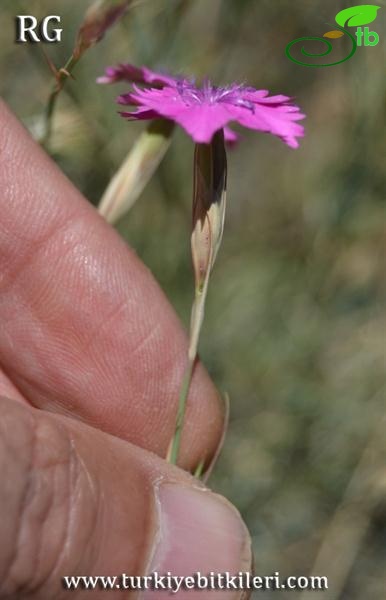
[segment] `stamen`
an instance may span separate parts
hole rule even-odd
[[[217,87],[212,85],[209,79],[204,80],[201,88],[197,88],[192,81],[186,80],[177,80],[176,88],[181,98],[188,104],[200,104],[207,103],[211,104],[220,103],[227,103],[246,108],[254,113],[255,107],[251,101],[244,99],[243,94],[247,88],[242,84],[235,84],[225,87]]]

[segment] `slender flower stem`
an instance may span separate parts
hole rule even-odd
[[[52,123],[54,111],[57,99],[66,81],[72,72],[79,59],[73,53],[71,56],[62,68],[58,70],[55,84],[52,88],[46,107],[44,125],[44,132],[41,139],[42,146],[46,146],[49,144],[52,132]]]
[[[201,479],[202,478],[204,469],[205,463],[202,459],[197,466],[193,474],[197,479]]]
[[[188,355],[188,360],[179,397],[175,429],[167,459],[173,464],[177,463],[180,448],[182,431],[188,395],[196,360],[201,329],[203,323],[210,276],[222,238],[224,222],[226,199],[226,186],[227,166],[223,130],[216,133],[210,144],[196,144],[194,164],[193,217],[193,226],[191,240],[192,255],[195,275],[195,296],[192,308]]]
[[[179,397],[177,414],[174,435],[168,459],[171,464],[177,464],[181,441],[181,437],[184,420],[186,404],[191,382],[195,362],[195,358],[190,358],[189,356],[183,379]]]
[[[187,401],[197,355],[199,339],[204,316],[205,303],[207,294],[210,272],[208,271],[203,290],[197,290],[192,309],[190,336],[188,354],[188,361],[183,378],[179,397],[176,421],[174,436],[172,442],[169,458],[169,462],[173,464],[177,464],[181,441],[181,437]]]

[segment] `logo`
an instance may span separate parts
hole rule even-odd
[[[374,5],[359,5],[342,10],[336,15],[335,20],[337,24],[334,30],[329,31],[321,37],[303,37],[295,39],[287,45],[285,51],[288,58],[296,64],[309,67],[326,67],[340,64],[350,59],[355,53],[358,47],[365,46],[374,46],[378,44],[379,40],[379,35],[374,31],[370,31],[369,27],[362,27],[373,22],[376,18],[380,6]],[[316,63],[304,62],[292,55],[295,45],[305,41],[313,41],[322,42],[326,47],[325,51],[313,53],[308,51],[302,46],[300,50],[302,55],[311,59],[315,58],[328,56],[333,50],[333,45],[328,39],[337,39],[345,36],[351,40],[351,48],[349,54],[343,59],[327,63]],[[356,31],[352,33],[346,27],[356,27]]]
[[[39,24],[37,18],[31,15],[18,15],[15,19],[15,24],[16,32],[15,41],[18,43],[24,43],[28,42],[32,43],[47,42],[60,42],[62,29],[49,27],[52,22],[59,24],[62,17],[55,15],[50,15],[43,18]]]

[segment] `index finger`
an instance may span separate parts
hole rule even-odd
[[[95,426],[164,456],[173,433],[179,388],[186,360],[187,340],[175,313],[149,271],[111,227],[107,225],[15,119],[4,104],[0,103],[1,144],[0,149],[0,318],[2,331],[0,338],[0,365],[6,374],[29,401],[39,408],[73,415]],[[222,425],[222,413],[217,393],[203,367],[198,364],[192,382],[183,437],[182,464],[191,466],[212,454],[218,441]]]

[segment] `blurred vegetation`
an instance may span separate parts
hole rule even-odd
[[[53,152],[55,160],[94,204],[145,125],[124,123],[117,115],[114,98],[125,86],[98,87],[94,81],[107,65],[124,61],[202,77],[208,74],[214,82],[244,81],[256,87],[294,96],[306,114],[306,136],[297,152],[270,136],[243,130],[241,145],[229,154],[228,211],[223,245],[213,274],[200,355],[220,389],[228,390],[231,398],[231,421],[225,446],[211,485],[229,497],[240,509],[253,535],[257,574],[308,574],[323,542],[327,548],[318,573],[332,576],[329,592],[319,597],[353,600],[381,600],[384,596],[384,568],[386,557],[386,474],[384,448],[385,429],[378,427],[385,414],[385,206],[384,163],[385,101],[383,3],[378,19],[371,27],[381,33],[379,46],[359,49],[352,60],[327,69],[304,68],[288,61],[284,52],[286,44],[299,36],[324,34],[337,12],[352,2],[261,0],[139,0],[99,45],[85,54],[59,100],[54,125]],[[192,142],[179,130],[163,163],[131,212],[117,227],[153,272],[186,325],[189,319],[192,290],[189,238],[190,233]],[[15,45],[12,17],[17,14],[62,15],[63,42],[43,47],[57,66],[62,66],[69,56],[87,4],[68,0],[1,0],[0,91],[16,113],[37,133],[52,79],[39,45]],[[286,593],[260,592],[258,598],[286,598]]]

